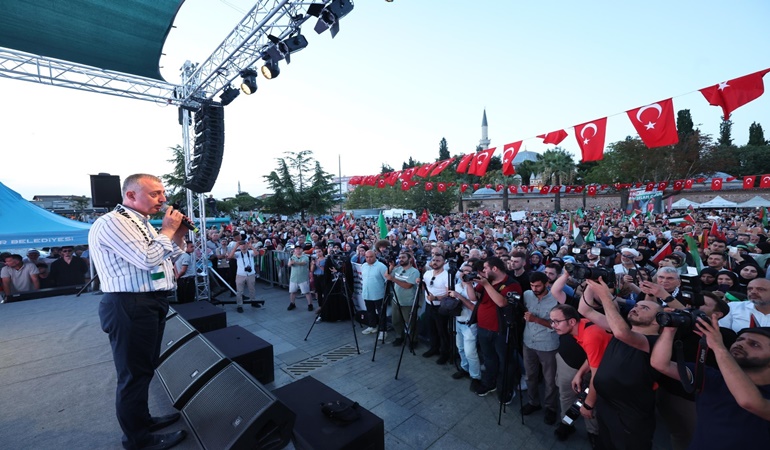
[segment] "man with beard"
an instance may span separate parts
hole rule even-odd
[[[396,338],[393,342],[393,346],[402,346],[405,336],[405,324],[409,324],[410,313],[415,300],[415,296],[420,280],[420,274],[418,270],[412,266],[412,255],[407,252],[401,252],[398,258],[398,269],[392,262],[388,272],[385,276],[387,280],[394,282],[394,302],[392,314],[392,322]],[[412,344],[416,343],[417,335],[415,328],[410,328],[409,331]]]
[[[449,289],[449,273],[444,269],[445,261],[444,256],[440,249],[433,249],[429,266],[432,270],[426,270],[424,274],[426,309],[425,315],[430,337],[430,347],[422,356],[427,358],[440,354],[436,364],[443,365],[450,359],[451,343],[448,329],[449,317],[438,313],[442,298],[446,297]]]
[[[610,289],[603,281],[586,280],[594,298],[599,298],[605,313],[601,314],[590,308],[584,314],[585,318],[597,325],[611,331],[613,335],[594,377],[594,384],[598,397],[596,405],[586,404],[588,411],[596,407],[601,449],[651,449],[655,427],[655,385],[659,375],[649,364],[650,353],[658,336],[659,327],[654,316],[663,309],[658,303],[646,300],[639,301],[628,313],[628,324],[620,314]]]
[[[698,332],[706,338],[708,347],[713,350],[719,368],[704,367],[702,388],[697,397],[697,419],[695,432],[689,448],[694,449],[709,449],[738,448],[743,450],[766,449],[770,440],[770,327],[745,328],[738,333],[737,339],[728,350],[723,341],[716,315],[709,322],[699,318],[696,327]],[[680,379],[676,363],[670,361],[676,328],[664,328],[652,354],[651,362],[654,368],[671,378]],[[693,364],[688,364],[688,378],[693,379]]]
[[[742,302],[733,302],[730,306],[730,312],[727,316],[720,320],[720,326],[732,329],[737,332],[745,328],[761,326],[764,327],[770,327],[770,280],[761,278],[757,278],[748,283],[747,290],[748,301]]]

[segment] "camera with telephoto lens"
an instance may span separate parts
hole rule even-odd
[[[589,389],[587,386],[584,390],[579,393],[576,401],[570,406],[562,420],[564,424],[572,426],[577,419],[581,416],[580,412],[580,408],[584,406],[588,393]]]
[[[423,267],[426,265],[427,261],[427,256],[425,253],[421,253],[416,256],[416,263],[417,267]]]
[[[663,327],[679,328],[691,331],[695,329],[695,325],[698,318],[709,321],[708,316],[701,310],[694,308],[683,309],[670,312],[660,312],[656,314],[656,320],[659,325]]]
[[[330,261],[331,267],[338,271],[342,270],[346,261],[346,255],[339,253],[330,253],[328,256],[327,261]]]
[[[468,273],[463,273],[462,277],[462,281],[465,282],[470,282],[476,280],[480,278],[479,273],[476,271],[472,271]]]
[[[614,288],[616,280],[614,271],[601,267],[589,267],[583,264],[575,263],[567,263],[564,267],[567,272],[575,279],[582,282],[582,281],[588,279],[595,280],[603,279],[609,288]]]

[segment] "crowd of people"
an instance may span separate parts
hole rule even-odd
[[[390,307],[395,345],[403,345],[408,333],[415,345],[417,333],[427,333],[428,348],[421,355],[446,365],[453,351],[460,356],[459,370],[451,376],[458,380],[470,378],[470,390],[481,397],[494,393],[508,405],[517,394],[526,391],[522,415],[541,413],[559,440],[567,440],[575,431],[573,420],[560,420],[577,401],[593,448],[651,448],[658,417],[663,418],[673,448],[765,448],[770,442],[770,280],[767,269],[770,253],[766,226],[756,211],[688,211],[673,215],[628,216],[619,211],[597,211],[578,214],[528,213],[524,219],[513,221],[508,214],[469,213],[435,217],[407,217],[389,220],[382,234],[375,219],[285,221],[273,218],[263,223],[242,223],[209,232],[210,242],[225,239],[247,240],[258,253],[291,249],[292,258],[309,265],[292,278],[289,309],[293,309],[296,290],[306,294],[311,311],[313,294],[323,303],[325,281],[323,261],[342,256],[347,265],[360,264],[362,297],[367,308],[365,333],[386,340],[389,329],[383,310]],[[446,299],[459,300],[460,307],[452,315],[441,312]],[[409,323],[414,300],[422,303],[418,323]],[[709,357],[698,363],[699,351],[707,347]],[[681,354],[672,351],[675,341],[683,342]]]
[[[2,282],[2,290],[5,297],[20,293],[29,293],[43,289],[59,287],[83,286],[88,278],[89,266],[87,250],[86,246],[51,247],[47,257],[42,257],[38,249],[29,249],[23,258],[21,254],[8,252],[0,253],[0,262],[3,266],[0,270],[0,278]]]

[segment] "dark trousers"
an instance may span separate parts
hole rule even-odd
[[[196,293],[195,276],[191,276],[189,277],[182,277],[177,280],[177,285],[176,298],[178,303],[185,303],[194,302],[196,298]]]
[[[608,404],[600,395],[597,399],[596,414],[599,426],[600,450],[648,450],[652,448],[656,423],[654,415],[650,413],[649,417],[641,417],[637,414],[631,414]]]
[[[103,331],[108,333],[117,374],[116,409],[118,421],[124,433],[123,444],[125,448],[133,448],[144,444],[149,434],[148,428],[151,420],[148,404],[148,392],[150,383],[159,362],[160,348],[165,326],[165,318],[168,311],[168,300],[164,298],[157,298],[151,293],[105,293],[100,303],[99,314]]]
[[[504,332],[495,332],[479,327],[477,329],[477,340],[479,344],[484,363],[484,369],[482,372],[481,382],[486,387],[496,387],[502,396],[503,375],[505,360],[507,351],[506,336]],[[517,362],[511,357],[508,362],[507,394],[506,399],[515,388],[515,383],[518,378],[516,368]]]
[[[449,316],[439,314],[439,306],[434,306],[426,303],[426,316],[430,341],[430,349],[439,351],[440,355],[448,357],[450,356],[452,342],[451,342],[448,328],[449,324]]]
[[[380,331],[386,331],[385,322],[385,314],[381,314],[381,309],[383,306],[383,300],[381,299],[379,300],[365,300],[366,310],[367,310],[368,322],[369,327],[376,327]]]

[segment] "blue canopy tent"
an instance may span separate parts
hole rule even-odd
[[[8,250],[70,245],[87,244],[90,225],[84,223],[71,220],[45,210],[22,198],[19,194],[0,182],[0,251]]]

